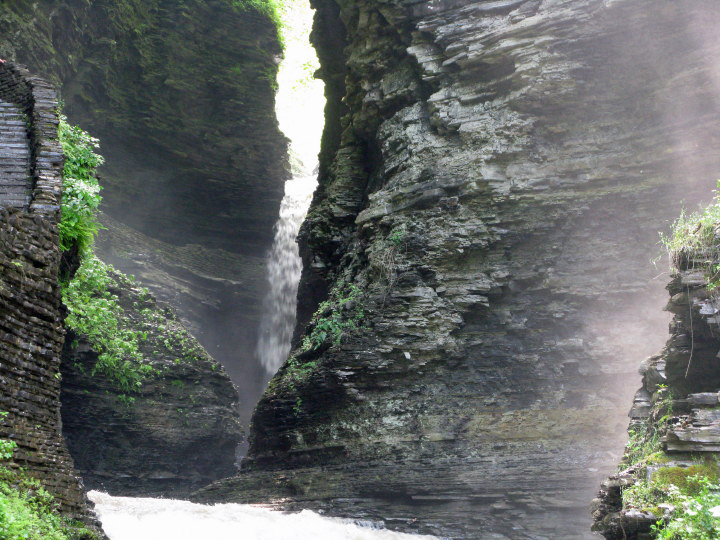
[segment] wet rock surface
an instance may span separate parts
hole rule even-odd
[[[205,489],[197,498],[208,501],[239,500],[321,507],[334,514],[375,516],[403,529],[431,531],[457,538],[572,539],[591,537],[588,506],[596,486],[615,466],[623,447],[627,405],[637,384],[636,363],[661,347],[665,338],[664,291],[649,260],[658,252],[657,235],[685,204],[708,193],[720,164],[716,141],[720,135],[715,71],[720,55],[709,39],[720,19],[720,9],[714,2],[681,2],[573,0],[478,1],[314,0],[317,13],[315,37],[329,100],[318,191],[300,237],[305,266],[294,360],[280,370],[256,408],[243,474]],[[327,298],[346,315],[333,320],[331,307],[310,319],[319,302]],[[337,338],[322,338],[320,330],[335,325]]]
[[[257,312],[265,290],[263,258],[270,247],[288,169],[286,162],[286,141],[278,129],[274,111],[274,80],[281,53],[277,28],[267,13],[258,10],[265,2],[237,2],[230,0],[153,1],[139,3],[127,0],[68,0],[35,2],[20,0],[0,5],[0,58],[19,59],[59,84],[69,119],[100,139],[106,163],[101,172],[103,207],[110,230],[102,234],[98,255],[126,273],[136,273],[157,296],[170,301],[207,349],[226,367],[244,395],[243,418],[246,424],[264,379],[254,355],[259,316]]]
[[[84,337],[69,331],[63,350],[61,371],[63,379],[61,395],[63,430],[70,451],[88,489],[98,489],[114,495],[136,495],[181,498],[212,481],[235,472],[235,451],[243,436],[238,415],[238,397],[237,390],[220,364],[213,360],[185,329],[172,310],[157,303],[150,294],[120,274],[113,274],[116,286],[111,293],[117,294],[122,311],[123,324],[142,333],[144,337],[140,346],[144,364],[153,368],[137,392],[123,392],[115,381],[94,370],[99,356]]]
[[[217,361],[221,363],[237,387],[239,396],[239,419],[247,427],[254,406],[262,392],[267,375],[255,357],[255,344],[260,323],[262,301],[267,282],[265,258],[196,244],[180,246],[158,240],[131,228],[103,213],[100,218],[106,229],[100,232],[96,245],[96,251],[102,259],[133,276],[151,291],[158,300],[174,308],[183,324]]]
[[[697,252],[680,262],[667,288],[671,296],[667,308],[674,316],[670,326],[670,337],[661,353],[648,358],[641,366],[642,386],[635,394],[634,404],[630,412],[630,428],[657,429],[660,437],[662,454],[661,467],[689,467],[720,452],[720,409],[719,405],[720,371],[717,358],[720,353],[720,322],[717,318],[719,303],[717,295],[708,289],[708,277],[703,269],[709,260],[716,260],[716,254]],[[609,540],[642,540],[650,537],[650,527],[662,517],[623,504],[622,489],[652,475],[659,465],[641,463],[625,469],[605,480],[592,506],[593,528]],[[669,407],[662,399],[662,393],[670,391],[673,398]]]
[[[63,156],[57,136],[57,100],[55,92],[47,82],[31,74],[24,67],[6,62],[0,64],[0,100],[13,104],[24,113],[28,123],[23,122],[23,131],[27,128],[25,144],[32,144],[30,161],[32,200],[23,200],[21,205],[12,193],[10,197],[0,196],[0,410],[8,414],[0,423],[0,438],[14,441],[17,446],[9,465],[26,471],[28,475],[40,480],[44,488],[54,496],[63,516],[82,521],[99,531],[99,526],[61,434],[60,407],[60,355],[65,334],[61,319],[59,286],[57,278],[60,259],[58,239],[59,202]],[[15,141],[16,129],[0,132],[0,146],[4,146],[6,140]]]

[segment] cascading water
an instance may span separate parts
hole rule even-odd
[[[268,258],[267,271],[269,290],[264,300],[256,353],[260,363],[269,375],[273,375],[287,358],[295,322],[298,285],[302,268],[296,243],[298,230],[307,212],[316,184],[316,177],[311,175],[316,163],[323,124],[324,92],[322,82],[313,78],[312,73],[320,67],[315,52],[309,41],[313,12],[307,0],[296,0],[285,4],[284,15],[286,50],[278,75],[279,90],[276,99],[276,112],[281,129],[290,141],[290,159],[295,177],[286,183],[278,221],[275,226],[274,242]]]
[[[143,498],[115,497],[94,491],[89,493],[108,536],[113,540],[196,540],[202,538],[217,540],[431,540],[432,536],[418,536],[359,526],[348,521],[324,517],[309,511],[291,514],[248,505],[231,504],[201,505],[185,501]]]
[[[288,356],[296,315],[296,297],[302,266],[296,241],[299,228],[307,212],[314,191],[317,184],[315,176],[295,177],[286,183],[284,197],[281,204],[280,216],[275,226],[275,235],[267,266],[270,289],[264,301],[257,352],[259,360],[269,374],[274,374]]]

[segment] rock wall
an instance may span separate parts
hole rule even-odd
[[[663,293],[650,259],[658,252],[657,235],[678,212],[681,199],[691,204],[706,194],[719,170],[718,50],[713,44],[720,7],[712,1],[594,0],[415,1],[411,0],[314,0],[318,12],[314,34],[329,98],[318,191],[300,237],[305,266],[300,295],[300,319],[294,356],[271,383],[255,412],[244,474],[198,493],[199,500],[263,501],[285,499],[291,507],[321,507],[337,514],[380,518],[395,527],[461,538],[546,538],[575,540],[590,536],[589,502],[600,477],[612,470],[623,446],[626,406],[637,383],[634,367],[664,341]]]
[[[0,57],[20,60],[59,84],[69,119],[100,138],[107,165],[103,168],[103,207],[110,230],[103,234],[97,250],[102,258],[125,272],[138,274],[158,297],[170,301],[207,349],[224,364],[247,398],[242,411],[247,421],[263,376],[254,357],[256,327],[265,286],[263,258],[272,241],[272,228],[277,216],[287,174],[285,140],[278,129],[274,113],[274,85],[281,49],[269,1],[232,0],[150,1],[18,0],[0,5]]]
[[[69,449],[88,489],[99,489],[115,495],[184,498],[191,492],[217,479],[235,473],[236,449],[242,440],[242,430],[238,416],[238,393],[226,373],[185,329],[171,309],[160,304],[145,290],[125,276],[112,272],[113,294],[117,295],[122,312],[120,316],[122,327],[141,333],[144,337],[139,348],[149,372],[138,392],[123,392],[114,380],[93,371],[99,357],[86,338],[69,331],[62,354],[61,370],[63,381],[61,394],[63,430]]]
[[[61,322],[59,288],[57,279],[60,255],[58,244],[59,199],[62,186],[61,176],[63,157],[57,137],[56,95],[51,86],[22,67],[3,62],[0,66],[0,99],[20,105],[29,119],[28,134],[32,150],[33,199],[27,208],[7,208],[0,197],[0,384],[0,410],[9,414],[0,425],[0,438],[14,440],[18,445],[12,461],[13,466],[26,468],[29,474],[39,479],[48,491],[56,497],[64,514],[94,525],[96,521],[87,501],[61,434],[60,407],[60,355],[65,333]]]
[[[670,329],[670,337],[661,353],[650,357],[641,364],[642,386],[635,394],[630,412],[630,431],[656,436],[657,444],[646,444],[648,451],[632,460],[628,452],[620,465],[621,471],[604,481],[598,496],[593,502],[594,528],[609,540],[633,540],[652,538],[651,527],[665,516],[656,510],[660,504],[669,502],[661,491],[655,492],[651,510],[623,500],[623,491],[639,482],[646,482],[663,469],[676,468],[690,471],[686,475],[704,473],[711,482],[717,480],[717,456],[720,451],[720,371],[717,360],[720,349],[719,318],[720,300],[708,288],[708,261],[717,261],[717,253],[699,250],[680,261],[667,288],[671,297],[667,309],[674,314]],[[712,464],[698,472],[698,464]]]

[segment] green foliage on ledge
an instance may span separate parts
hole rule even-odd
[[[95,533],[87,529],[83,524],[71,522],[60,515],[57,504],[51,494],[46,491],[37,480],[29,477],[22,472],[8,467],[2,463],[12,457],[16,444],[12,441],[0,439],[0,539],[6,540],[95,540],[99,538]],[[0,413],[1,419],[8,413]]]
[[[77,126],[70,125],[64,115],[60,115],[58,134],[66,157],[63,173],[63,193],[61,209],[60,236],[60,247],[65,252],[78,252],[80,264],[71,280],[61,281],[63,302],[68,311],[65,323],[66,327],[86,337],[99,356],[92,372],[106,375],[123,393],[132,393],[140,388],[143,378],[152,371],[152,367],[143,362],[140,345],[143,334],[128,328],[124,321],[117,295],[111,291],[119,286],[114,269],[96,258],[92,250],[95,235],[100,227],[97,217],[98,207],[101,201],[97,169],[104,162],[103,157],[95,152],[99,145],[99,141]]]
[[[330,298],[319,305],[308,326],[309,331],[303,339],[301,347],[302,351],[316,350],[325,344],[339,345],[344,337],[356,331],[362,327],[365,314],[361,301],[362,291],[355,284],[342,284],[331,292]]]
[[[117,295],[112,292],[121,285],[112,274],[115,270],[90,254],[86,254],[72,280],[63,286],[62,295],[63,302],[69,311],[65,323],[67,327],[87,338],[92,347],[98,354],[98,361],[93,368],[93,374],[100,372],[109,378],[122,392],[131,393],[139,389],[144,378],[152,372],[154,368],[144,361],[140,348],[140,342],[148,338],[146,333],[131,329],[131,324],[125,318]]]
[[[661,450],[661,437],[665,432],[672,417],[672,408],[673,396],[671,391],[665,386],[661,384],[654,399],[655,403],[655,409],[662,415],[652,420],[648,420],[640,424],[634,425],[628,429],[629,439],[625,449],[625,454],[620,466],[621,469],[646,462],[655,458]]]
[[[62,218],[59,225],[61,250],[67,251],[76,246],[81,254],[90,249],[95,235],[100,227],[96,213],[101,200],[100,189],[96,174],[97,167],[103,164],[104,158],[95,152],[99,145],[99,141],[77,126],[71,126],[64,115],[60,115],[58,134],[66,158],[63,173]]]
[[[99,538],[96,534],[90,531],[81,524],[69,522],[61,517],[53,497],[47,491],[43,489],[38,481],[5,467],[0,466],[0,538],[7,540],[28,540],[32,539],[55,540],[90,540]]]
[[[704,271],[707,277],[709,290],[713,291],[720,286],[720,266],[717,262],[720,258],[720,180],[718,180],[718,189],[714,191],[713,201],[705,208],[693,213],[688,213],[684,210],[673,224],[669,235],[661,234],[661,242],[666,248],[671,257],[673,265],[677,268],[696,268]]]
[[[657,540],[716,540],[720,534],[720,485],[718,485],[718,463],[711,459],[686,467],[663,467],[654,472],[648,480],[642,480],[623,490],[623,499],[625,507],[638,509],[645,512],[650,512],[659,517],[652,530]]]

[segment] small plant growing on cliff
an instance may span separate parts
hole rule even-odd
[[[130,330],[122,320],[122,311],[117,298],[110,290],[116,284],[110,274],[113,269],[95,257],[91,255],[84,258],[73,279],[62,287],[62,299],[69,312],[65,322],[66,326],[79,334],[86,336],[92,347],[98,354],[98,360],[90,374],[101,373],[107,376],[122,392],[133,392],[139,389],[143,380],[152,370],[151,366],[143,362],[139,346],[142,336],[140,332]]]
[[[653,526],[652,530],[658,540],[715,540],[720,537],[720,485],[701,475],[689,477],[688,483],[691,488],[684,489],[672,484],[666,489],[667,497],[665,504],[668,511],[664,519],[660,520]]]
[[[653,422],[649,420],[637,425],[632,426],[629,430],[629,439],[625,450],[625,454],[621,468],[639,463],[648,456],[661,450],[661,445],[660,438],[667,428],[672,417],[672,404],[673,398],[672,393],[665,385],[659,385],[658,390],[659,399],[656,404],[656,410],[663,415]]]
[[[340,287],[333,292],[328,300],[321,303],[313,316],[309,325],[310,333],[304,337],[301,349],[305,351],[317,349],[327,343],[338,345],[346,335],[359,329],[365,316],[364,309],[360,301],[362,292],[355,284],[348,284]]]
[[[67,520],[60,516],[57,510],[58,504],[50,493],[45,490],[37,480],[28,477],[23,474],[5,467],[0,467],[0,539],[9,540],[99,540],[98,535],[87,529],[84,525]]]
[[[66,158],[63,173],[63,192],[61,209],[62,217],[59,225],[61,250],[67,251],[77,246],[81,254],[92,245],[94,237],[100,227],[96,214],[101,198],[99,194],[100,188],[96,175],[96,170],[104,161],[103,157],[95,152],[100,142],[78,127],[70,125],[64,115],[60,115],[58,134]]]
[[[4,439],[0,439],[0,460],[9,460],[13,455],[17,445],[14,441]]]
[[[4,439],[0,439],[0,461],[10,459],[13,455],[15,448],[16,450],[17,444],[13,441]],[[9,414],[5,411],[0,411],[0,421],[4,420]]]
[[[687,265],[704,270],[708,279],[708,289],[714,292],[720,285],[720,265],[716,264],[720,256],[720,180],[718,180],[718,189],[714,191],[714,197],[712,203],[700,211],[689,213],[683,210],[677,220],[673,223],[670,235],[661,234],[661,241],[668,251],[675,266],[679,267]]]

